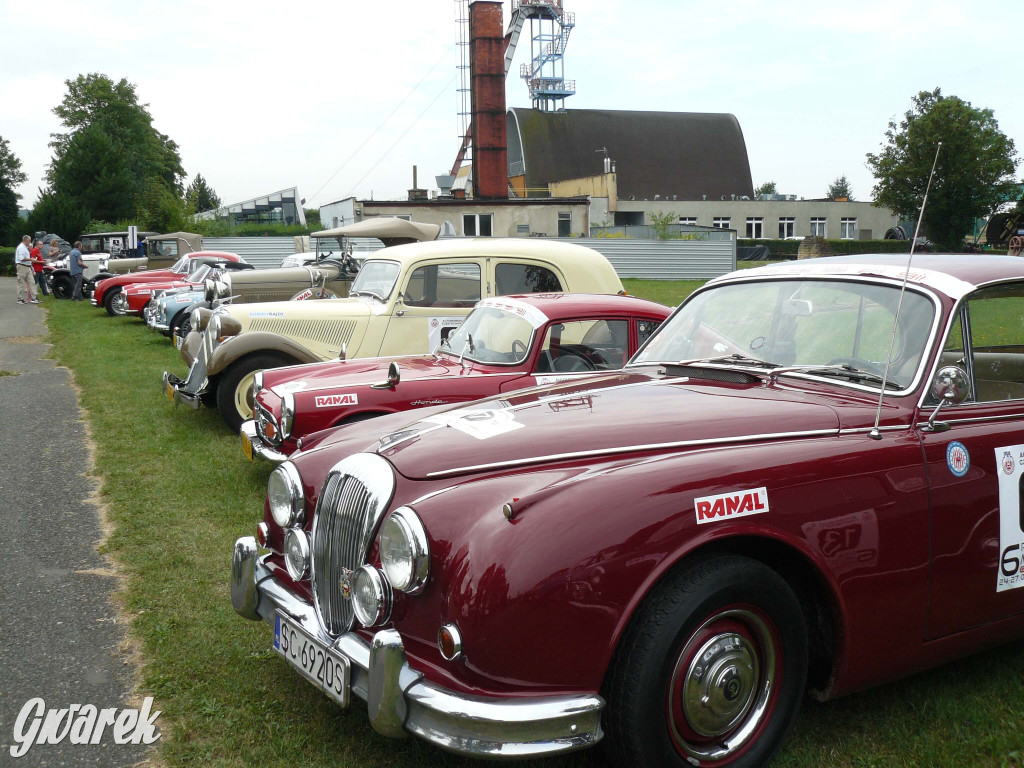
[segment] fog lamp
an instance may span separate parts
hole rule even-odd
[[[291,528],[286,532],[284,543],[286,568],[292,579],[298,581],[306,578],[309,574],[310,558],[310,548],[308,535],[304,530],[297,528]]]
[[[373,566],[363,565],[355,571],[352,581],[351,598],[355,615],[358,620],[363,626],[370,627],[385,623],[390,619],[392,604],[392,593],[391,588],[383,574]]]

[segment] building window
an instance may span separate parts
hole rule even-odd
[[[492,237],[492,218],[493,214],[488,213],[486,214],[463,214],[463,234],[467,237]]]
[[[571,236],[571,212],[558,212],[557,231],[557,237],[567,237]]]
[[[691,226],[697,226],[697,217],[679,217],[678,222],[680,225]]]
[[[746,220],[746,238],[751,239],[758,239],[763,238],[763,217],[748,217]]]
[[[518,224],[516,229],[517,233],[517,236],[529,236],[531,233],[529,224]]]
[[[857,218],[841,218],[841,228],[840,237],[843,239],[856,239]]]
[[[714,217],[712,227],[717,228],[727,229],[731,228],[731,219],[728,217]]]
[[[827,238],[827,219],[823,217],[814,217],[810,219],[810,235],[813,237]]]
[[[795,236],[795,217],[780,217],[778,223],[779,240],[780,239],[790,238]]]

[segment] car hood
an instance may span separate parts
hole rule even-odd
[[[362,386],[384,382],[387,378],[389,366],[393,362],[398,364],[401,377],[396,393],[401,395],[402,386],[418,380],[461,375],[472,376],[474,372],[491,374],[505,372],[513,374],[518,371],[502,371],[477,365],[463,370],[455,359],[444,356],[421,355],[413,356],[368,358],[341,361],[335,360],[269,370],[264,372],[264,389],[275,389],[279,391],[306,392],[343,387]]]
[[[840,423],[836,411],[804,393],[752,385],[716,385],[636,373],[621,373],[548,387],[523,390],[432,415],[400,431],[383,436],[377,448],[401,474],[411,478],[429,478],[548,462],[572,457],[651,453],[694,446],[719,446],[800,433],[834,434]]]
[[[150,281],[140,285],[129,285],[125,290],[128,295],[149,294],[158,290],[165,290],[186,287],[194,287],[195,284],[191,284],[183,281],[166,280],[162,281]]]
[[[162,269],[150,271],[135,272],[128,274],[104,278],[101,282],[104,289],[120,285],[126,285],[138,282],[149,282],[165,280],[173,280],[177,275],[169,269]]]
[[[222,309],[239,322],[244,330],[254,329],[280,333],[290,336],[294,335],[295,321],[320,322],[327,322],[339,320],[361,320],[369,317],[371,312],[370,306],[361,300],[353,299],[319,299],[317,300],[268,302],[236,305],[225,305]]]

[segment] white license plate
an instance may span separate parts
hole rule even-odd
[[[348,707],[350,699],[350,664],[349,659],[328,648],[310,636],[289,618],[278,613],[275,617],[273,640],[273,648],[291,664],[304,677],[343,707]]]

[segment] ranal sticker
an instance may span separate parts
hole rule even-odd
[[[711,496],[695,498],[694,503],[697,523],[702,524],[740,517],[769,512],[769,506],[766,486],[753,489],[732,492]]]
[[[334,407],[345,405],[358,405],[358,396],[354,393],[341,393],[330,395],[319,395],[315,396],[315,408]]]
[[[294,296],[292,300],[297,301],[305,300],[313,296],[313,291],[308,288]]]
[[[999,469],[999,560],[996,590],[1000,592],[1024,586],[1024,519],[1022,519],[1021,496],[1024,490],[1024,444],[994,449],[996,464]]]

